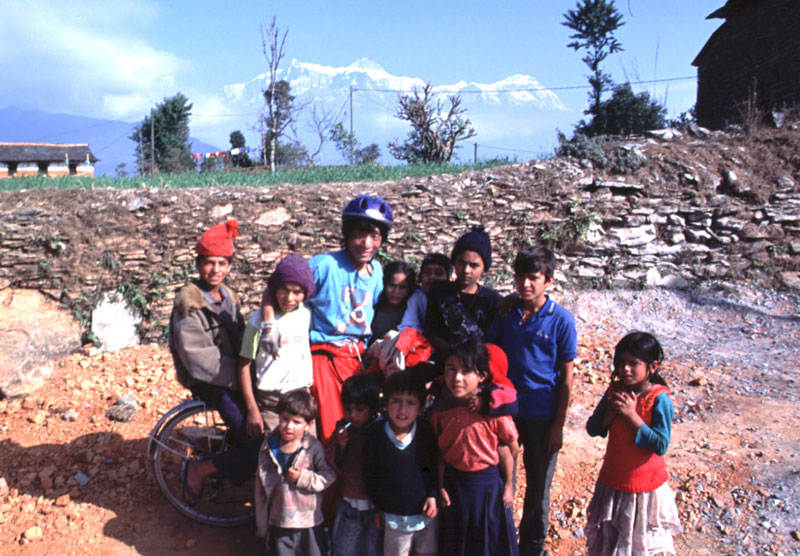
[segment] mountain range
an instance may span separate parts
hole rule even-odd
[[[314,131],[308,121],[312,108],[349,127],[351,93],[354,133],[361,146],[376,142],[383,153],[381,163],[393,163],[386,146],[391,139],[404,139],[410,129],[407,123],[396,118],[398,95],[426,85],[422,78],[392,75],[371,59],[363,58],[347,66],[335,67],[292,60],[279,76],[289,81],[296,105],[305,106],[295,127],[298,138],[312,150],[316,148]],[[462,160],[471,161],[475,142],[480,160],[505,156],[522,160],[551,151],[555,143],[555,128],[567,128],[578,118],[553,91],[547,89],[529,75],[517,74],[489,84],[463,80],[453,84],[432,87],[437,97],[447,107],[446,95],[460,95],[465,113],[478,134],[456,154]],[[100,161],[95,168],[98,175],[114,175],[120,163],[129,174],[135,169],[135,143],[129,138],[135,123],[65,114],[55,114],[34,108],[12,106],[0,109],[0,141],[18,141],[72,143],[87,143]],[[196,103],[190,126],[192,152],[215,152],[229,148],[228,138],[231,131],[242,130],[250,147],[260,144],[255,124],[263,107],[263,91],[266,81],[263,74],[243,82],[228,85],[212,95],[214,106],[224,106],[222,113],[204,114]],[[318,159],[323,163],[342,163],[342,157],[327,143]]]
[[[378,93],[377,98],[395,100],[396,91],[407,91],[424,86],[426,82],[420,78],[395,76],[389,73],[378,64],[368,58],[361,58],[349,66],[335,67],[292,60],[287,70],[281,73],[280,77],[289,81],[292,93],[301,99],[311,95],[323,101],[339,101],[347,97],[350,86],[359,91]],[[433,87],[433,91],[456,94],[479,93],[478,103],[491,105],[523,105],[544,111],[564,111],[568,110],[555,93],[545,88],[532,76],[517,74],[492,84],[461,81],[454,84]],[[266,74],[261,74],[247,82],[229,85],[224,88],[224,96],[227,101],[242,106],[259,106],[261,99],[261,90],[266,81]]]
[[[517,74],[489,84],[461,80],[454,84],[434,86],[433,91],[440,95],[444,105],[449,106],[444,96],[454,94],[461,97],[465,115],[477,130],[477,136],[470,141],[480,143],[481,158],[518,154],[522,160],[551,149],[555,142],[555,128],[569,126],[576,118],[576,114],[564,104],[558,96],[529,75]],[[405,138],[410,128],[407,123],[395,117],[399,94],[423,87],[426,83],[422,78],[396,76],[389,73],[373,60],[362,58],[348,66],[334,67],[292,60],[287,69],[280,73],[280,78],[288,80],[297,104],[316,105],[323,111],[332,112],[347,128],[349,124],[349,94],[352,86],[354,133],[361,144],[377,143],[385,153],[388,140]],[[262,91],[266,83],[266,74],[261,74],[248,81],[223,87],[221,102],[232,113],[246,111],[257,112],[262,105]],[[472,149],[462,154],[463,159],[471,159]],[[298,135],[303,139],[303,124],[301,120]]]

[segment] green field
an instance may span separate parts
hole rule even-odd
[[[123,189],[146,188],[194,188],[235,186],[256,187],[265,187],[284,184],[310,184],[340,182],[368,182],[397,181],[409,177],[423,177],[432,175],[451,174],[483,169],[510,163],[507,159],[499,159],[472,165],[425,165],[380,167],[376,166],[324,166],[290,169],[279,169],[276,173],[229,170],[213,171],[199,174],[193,173],[159,175],[150,177],[140,176],[125,178],[101,177],[53,177],[41,176],[0,179],[0,191],[15,191],[48,188],[62,189],[79,188],[114,188]]]

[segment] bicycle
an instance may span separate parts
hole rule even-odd
[[[151,459],[153,474],[159,488],[171,505],[187,517],[204,524],[216,526],[237,526],[251,521],[255,518],[254,495],[254,477],[239,486],[214,474],[206,480],[199,500],[194,504],[188,504],[183,498],[182,463],[190,459],[207,459],[228,449],[233,439],[231,434],[217,411],[208,407],[201,400],[187,400],[174,407],[161,418],[150,433],[148,445],[148,453]]]

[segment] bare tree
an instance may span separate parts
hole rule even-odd
[[[426,84],[421,91],[415,87],[411,95],[400,95],[396,117],[409,122],[412,128],[406,140],[401,144],[396,141],[389,142],[389,150],[395,158],[406,161],[410,164],[450,162],[457,142],[474,137],[476,133],[469,120],[461,116],[467,111],[461,107],[461,98],[457,95],[448,96],[450,107],[444,115],[443,111],[445,107],[441,100],[433,101],[434,93],[430,84]]]
[[[322,103],[314,102],[307,110],[307,115],[305,119],[305,129],[312,133],[316,139],[316,149],[308,154],[308,164],[313,166],[317,164],[317,159],[323,147],[326,140],[329,139],[329,131],[333,124],[333,110],[325,107]]]
[[[330,127],[328,138],[333,142],[337,149],[344,159],[357,166],[369,164],[375,164],[381,155],[379,146],[375,143],[370,144],[362,148],[359,142],[353,133],[346,131],[343,123],[339,122]]]
[[[278,138],[290,121],[280,122],[277,108],[278,86],[277,76],[280,64],[285,55],[285,44],[288,31],[284,31],[282,37],[274,16],[273,17],[270,25],[266,30],[262,24],[260,30],[262,45],[262,50],[268,65],[268,77],[269,81],[268,88],[261,91],[267,103],[267,126],[270,132],[268,137],[262,133],[262,153],[264,165],[268,165],[266,158],[268,152],[270,169],[273,174],[276,170],[275,155]],[[265,148],[267,139],[269,143],[269,148]],[[263,113],[260,120],[264,120]]]

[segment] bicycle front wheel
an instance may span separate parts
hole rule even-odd
[[[255,510],[253,502],[254,490],[254,477],[241,484],[234,484],[224,478],[213,475],[206,480],[199,500],[193,506],[184,501],[182,468],[183,462],[190,459],[208,459],[227,450],[233,438],[218,412],[198,402],[181,410],[168,420],[152,438],[151,443],[152,471],[159,488],[173,507],[186,516],[201,523],[217,526],[235,526],[254,520]]]

